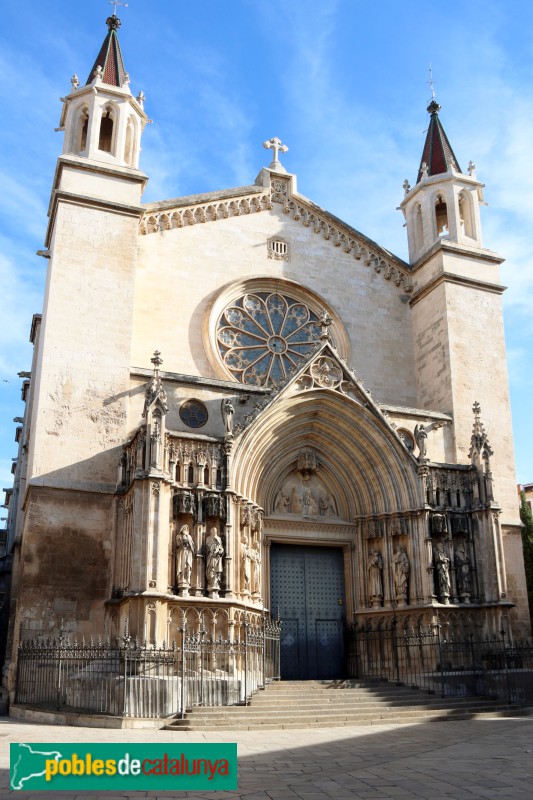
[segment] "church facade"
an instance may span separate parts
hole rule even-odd
[[[415,184],[405,183],[402,203],[409,245],[409,264],[306,198],[282,165],[284,146],[275,138],[264,143],[273,160],[249,186],[144,204],[141,196],[148,177],[139,168],[140,143],[146,120],[143,94],[133,96],[117,39],[119,20],[111,16],[107,36],[85,85],[74,76],[60,119],[65,141],[53,182],[45,255],[49,260],[43,313],[33,321],[34,361],[26,384],[26,412],[21,431],[17,491],[10,496],[13,572],[5,682],[15,689],[17,644],[25,638],[50,636],[62,625],[78,636],[117,636],[124,630],[150,643],[174,641],[183,610],[209,608],[216,629],[226,633],[245,613],[261,615],[264,610],[282,618],[281,676],[302,678],[345,674],[342,640],[346,625],[395,618],[407,627],[439,622],[492,635],[504,626],[511,637],[530,632],[517,501],[499,274],[500,257],[482,244],[480,213],[483,188],[472,165],[463,173],[440,122],[438,103],[429,105],[429,128]]]

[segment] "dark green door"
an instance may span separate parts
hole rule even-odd
[[[285,679],[312,679],[341,678],[344,673],[344,573],[343,554],[340,548],[296,546],[272,543],[271,548],[271,609],[274,616],[279,612],[282,621],[281,642],[281,677]]]

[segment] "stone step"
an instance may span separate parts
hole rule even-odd
[[[520,709],[510,706],[496,706],[489,710],[484,707],[471,706],[456,710],[444,710],[439,713],[434,711],[403,713],[399,714],[394,712],[378,714],[356,715],[329,715],[325,717],[318,716],[299,719],[289,716],[281,717],[275,720],[262,716],[245,719],[234,719],[230,717],[225,719],[197,718],[192,715],[183,720],[175,720],[164,727],[168,730],[205,730],[209,729],[244,730],[268,730],[294,728],[295,729],[337,727],[356,725],[368,726],[378,724],[413,724],[419,722],[451,720],[476,719],[491,717],[512,717],[530,714],[532,709]]]
[[[385,712],[396,711],[400,713],[407,713],[413,711],[424,710],[431,711],[441,709],[459,709],[471,706],[472,697],[469,703],[466,699],[453,702],[420,703],[420,704],[411,703],[375,706],[371,705],[356,708],[343,705],[326,706],[312,705],[305,707],[277,707],[266,711],[262,708],[255,705],[244,707],[217,707],[197,708],[187,713],[196,715],[200,713],[207,716],[220,717],[229,714],[233,717],[249,717],[251,713],[263,716],[268,716],[275,718],[283,715],[300,716],[312,714],[317,715],[330,715],[338,713],[349,714],[353,716],[369,713],[379,714]],[[501,702],[483,704],[484,708],[501,707]]]

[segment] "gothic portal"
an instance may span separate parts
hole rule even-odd
[[[10,544],[14,561],[6,681],[11,692],[15,684],[17,643],[26,637],[49,637],[63,623],[80,637],[128,634],[150,642],[173,642],[181,614],[209,608],[213,633],[226,633],[246,615],[279,614],[284,618],[282,671],[287,677],[340,676],[344,671],[343,628],[351,623],[396,618],[411,626],[435,620],[492,634],[504,625],[512,636],[526,632],[529,626],[516,492],[501,306],[500,257],[482,244],[480,210],[482,187],[473,164],[463,173],[444,132],[435,100],[429,105],[429,127],[415,184],[405,183],[401,206],[406,222],[410,262],[402,260],[305,197],[281,162],[287,148],[276,138],[264,142],[274,158],[250,186],[143,204],[146,176],[139,168],[140,143],[146,121],[143,94],[133,95],[118,44],[119,19],[111,16],[105,41],[85,85],[74,78],[60,118],[65,142],[54,179],[46,244],[50,275],[43,312],[33,319],[34,361],[23,388],[26,404],[14,492],[8,492]]]

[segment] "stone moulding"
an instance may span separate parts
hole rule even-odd
[[[140,223],[140,233],[143,235],[229,218],[267,210],[272,208],[272,203],[269,192],[224,200],[210,201],[181,208],[169,209],[156,212],[145,212]]]
[[[271,189],[262,193],[245,195],[232,198],[214,199],[181,207],[146,210],[140,222],[140,234],[145,235],[164,231],[272,209],[274,203],[283,205],[283,213],[292,216],[293,220],[301,222],[305,227],[309,227],[347,254],[352,254],[355,260],[361,260],[364,265],[374,269],[375,273],[382,273],[385,280],[392,281],[397,287],[401,287],[406,294],[414,292],[411,276],[398,265],[393,265],[377,244],[374,248],[371,241],[351,228],[303,198],[291,196],[289,188],[289,181],[277,177],[271,180]]]

